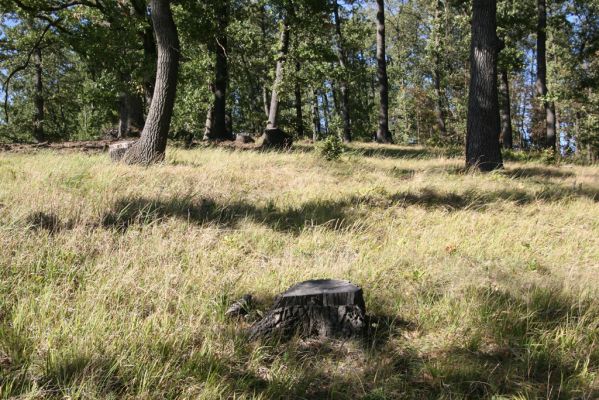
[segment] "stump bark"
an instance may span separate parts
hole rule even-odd
[[[307,281],[294,285],[276,298],[275,303],[268,313],[251,327],[249,332],[252,339],[276,335],[289,336],[297,333],[302,336],[315,336],[326,337],[343,336],[347,337],[361,333],[365,326],[365,306],[362,289],[348,281],[323,279]]]

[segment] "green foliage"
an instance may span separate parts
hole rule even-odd
[[[343,143],[340,138],[336,135],[330,135],[324,140],[318,143],[318,147],[317,148],[320,155],[328,161],[338,160],[345,151],[345,147]]]

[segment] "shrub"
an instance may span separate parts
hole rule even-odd
[[[330,161],[339,159],[345,150],[345,148],[341,140],[335,135],[331,135],[317,145],[318,153],[327,160]]]

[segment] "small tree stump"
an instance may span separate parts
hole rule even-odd
[[[295,285],[277,297],[274,305],[264,318],[254,324],[250,329],[250,338],[266,337],[276,334],[287,336],[297,333],[303,336],[312,336],[316,335],[321,337],[344,336],[351,336],[359,333],[365,328],[365,306],[362,289],[348,281],[323,279],[306,281]]]
[[[112,161],[117,162],[121,161],[123,157],[126,152],[136,141],[126,141],[124,142],[120,142],[114,143],[109,145],[109,155]]]

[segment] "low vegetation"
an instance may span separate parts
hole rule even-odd
[[[106,155],[61,152],[0,153],[0,398],[202,398],[275,399],[284,398],[395,399],[399,398],[590,399],[599,397],[599,281],[599,168],[509,161],[505,169],[487,175],[463,171],[463,158],[419,147],[350,145],[337,161],[327,161],[306,144],[284,153],[234,150],[214,147],[186,150],[170,148],[165,164],[145,168],[111,164]],[[287,342],[249,342],[244,331],[257,314],[238,322],[223,317],[229,303],[244,293],[254,293],[260,310],[266,310],[275,295],[300,280],[324,277],[348,279],[364,288],[371,327],[364,339],[319,341],[295,338]]]

